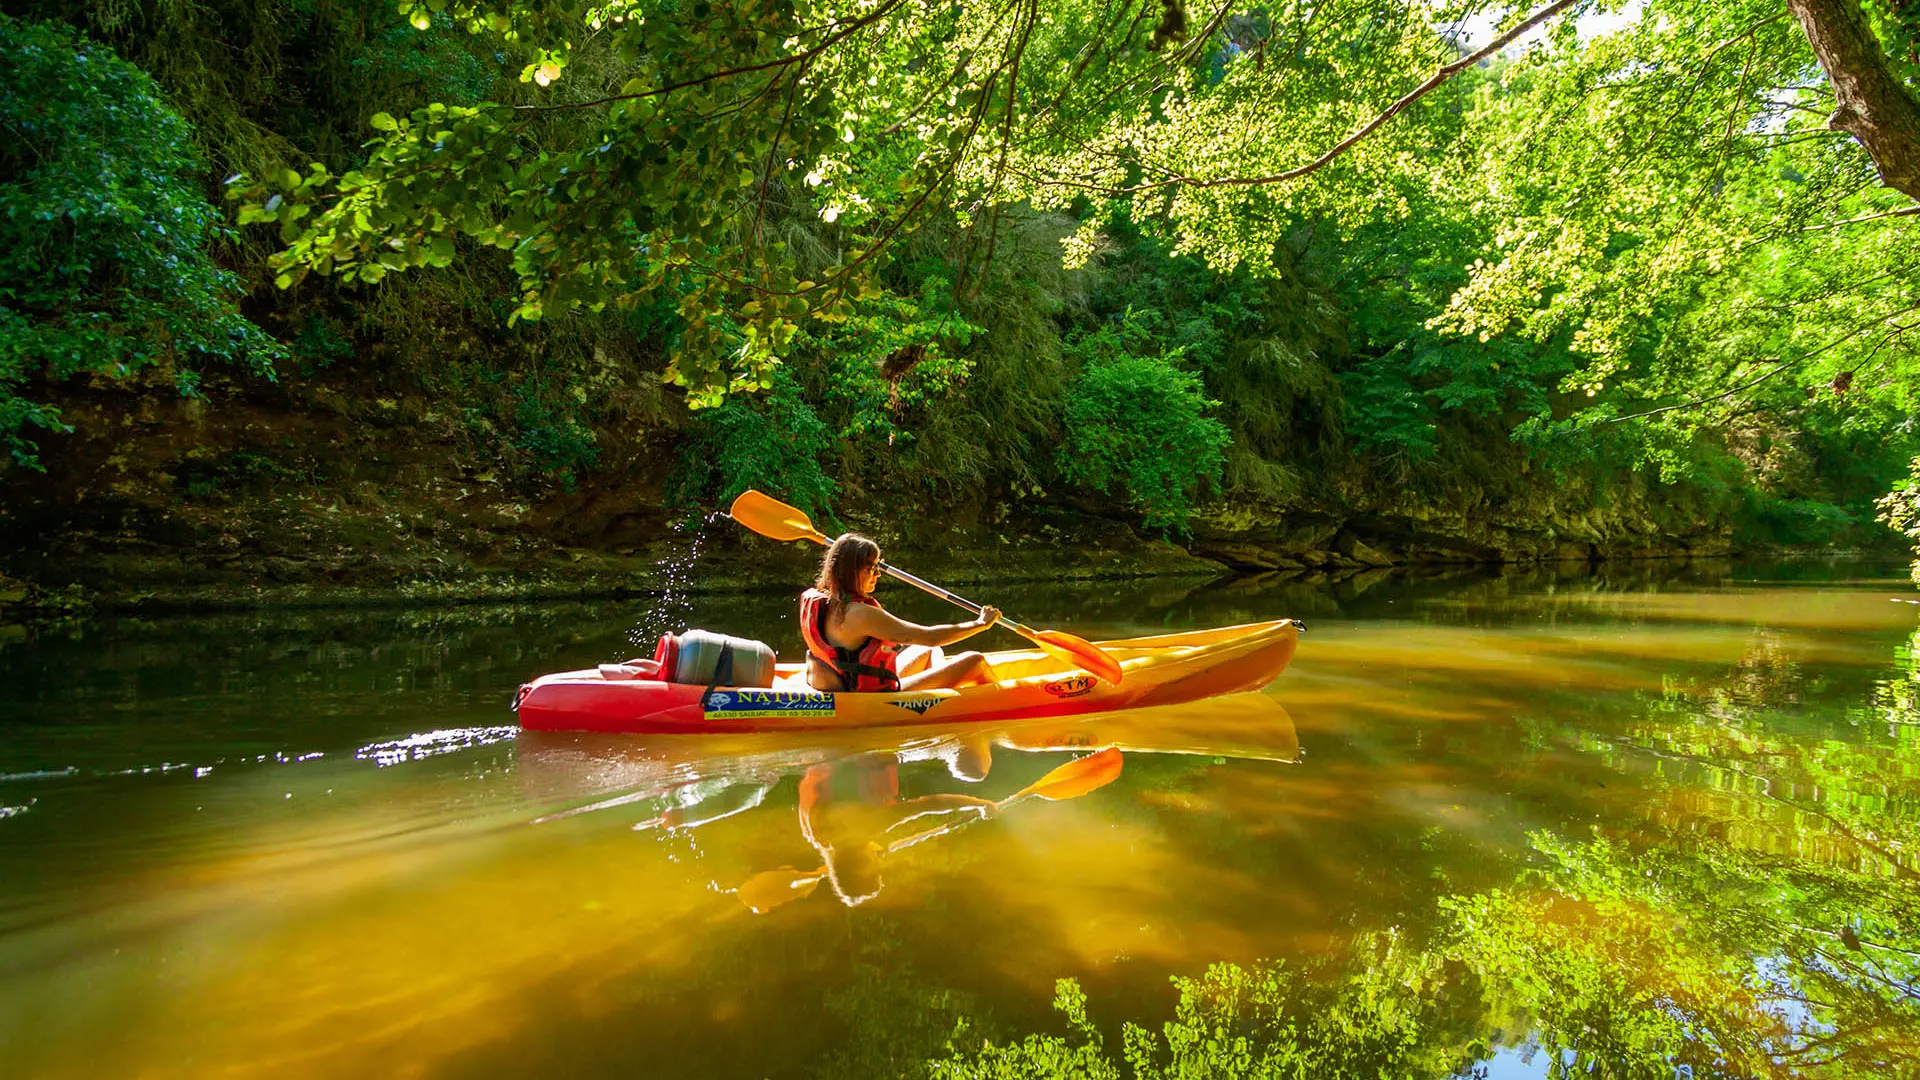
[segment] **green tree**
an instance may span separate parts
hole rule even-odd
[[[0,15],[0,48],[9,58],[0,78],[0,200],[0,439],[17,463],[37,468],[36,446],[26,429],[68,430],[38,388],[83,374],[123,381],[150,366],[170,376],[181,394],[196,394],[205,364],[226,362],[270,379],[284,350],[233,307],[239,281],[210,258],[209,247],[229,234],[200,188],[202,168],[187,125],[165,104],[151,79],[107,50],[54,23],[25,23]]]
[[[277,223],[289,245],[275,262],[284,285],[316,272],[372,283],[403,268],[448,265],[460,236],[507,253],[518,288],[517,319],[674,299],[683,320],[666,373],[697,407],[770,386],[773,367],[898,286],[898,256],[937,233],[959,305],[980,300],[1018,220],[1038,214],[1074,218],[1060,251],[1067,267],[1096,263],[1128,222],[1219,272],[1270,280],[1312,273],[1357,304],[1358,347],[1340,375],[1351,433],[1374,455],[1418,461],[1461,431],[1510,430],[1561,461],[1618,454],[1665,480],[1717,485],[1730,462],[1760,477],[1765,465],[1739,449],[1773,432],[1821,428],[1807,390],[1822,387],[1877,418],[1914,412],[1913,156],[1912,17],[1906,8],[1848,0],[1649,0],[1607,34],[1582,32],[1580,15],[1629,11],[1592,0],[1550,0],[1507,14],[1491,38],[1469,49],[1453,33],[1474,5],[1375,0],[1218,7],[1006,3],[935,8],[899,3],[679,3],[647,10],[527,0],[436,0],[406,9],[417,28],[461,27],[492,43],[528,89],[512,101],[444,104],[370,118],[375,136],[361,161],[263,172],[235,186],[247,220]],[[1371,296],[1361,256],[1394,249],[1381,234],[1404,229],[1402,280]],[[1911,434],[1880,428],[1870,483],[1910,455]],[[1777,506],[1846,503],[1864,521],[1852,493],[1782,489]],[[812,221],[820,252],[796,251],[781,224]]]
[[[1895,484],[1893,489],[1880,499],[1877,505],[1882,523],[1898,531],[1910,541],[1914,549],[1915,561],[1912,566],[1912,578],[1920,585],[1920,457],[1916,457],[1910,464],[1907,477]]]

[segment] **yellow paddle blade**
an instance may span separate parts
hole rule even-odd
[[[1027,638],[1050,655],[1070,663],[1111,684],[1118,685],[1122,679],[1122,669],[1118,660],[1089,641],[1072,634],[1055,630],[1031,630]]]
[[[813,871],[801,872],[788,866],[753,875],[734,890],[739,899],[756,914],[762,914],[784,904],[807,896],[814,890],[826,872],[824,867]]]
[[[1015,798],[1034,796],[1051,801],[1057,801],[1082,796],[1111,782],[1120,775],[1123,764],[1122,752],[1116,748],[1110,747],[1060,766],[1046,774],[1038,781],[1016,794]]]
[[[736,498],[729,510],[730,516],[753,531],[769,538],[783,541],[811,539],[824,545],[830,543],[829,539],[815,529],[807,515],[795,508],[754,490],[749,489]]]

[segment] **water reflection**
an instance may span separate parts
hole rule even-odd
[[[1037,618],[1106,635],[1323,612],[1307,647],[1269,692],[1152,712],[976,729],[675,739],[520,734],[506,728],[505,691],[530,672],[588,665],[625,649],[626,606],[238,616],[1,650],[0,807],[28,807],[0,823],[0,1052],[8,1077],[270,1075],[811,1077],[1080,1075],[1319,1075],[1908,1076],[1920,1037],[1920,732],[1914,610],[1874,583],[1741,582],[1695,567],[1679,575],[1303,584],[1299,579],[1036,592],[1017,601]],[[1124,757],[1124,773],[1076,798],[1019,803],[982,822],[976,801],[997,803],[1109,747]],[[790,598],[688,599],[769,641],[791,633]],[[878,844],[878,890],[828,880],[831,857]],[[770,873],[782,903],[753,904]]]
[[[795,777],[797,829],[817,857],[817,866],[806,870],[785,866],[756,873],[731,890],[756,914],[810,895],[823,880],[840,902],[853,907],[879,894],[886,857],[1030,799],[1057,801],[1085,796],[1119,777],[1123,752],[1291,762],[1301,755],[1292,717],[1267,693],[1242,693],[1190,704],[1079,717],[936,729],[912,728],[794,735],[664,736],[645,739],[589,733],[522,732],[517,749],[524,791],[537,804],[572,803],[533,818],[536,825],[617,811],[632,830],[682,834],[762,807],[784,778]],[[1085,753],[1011,793],[995,798],[938,788],[940,779],[989,791],[996,747],[1028,754]],[[913,790],[902,793],[903,770]]]
[[[1120,751],[1110,748],[1060,766],[1023,790],[997,801],[960,793],[943,793],[901,798],[897,759],[886,755],[868,755],[810,768],[800,783],[799,823],[802,834],[819,855],[821,867],[804,873],[785,867],[755,875],[734,891],[750,909],[759,914],[808,894],[824,876],[841,902],[851,907],[875,897],[881,889],[884,857],[950,832],[970,822],[994,817],[1020,801],[1034,797],[1054,801],[1080,797],[1114,780],[1121,771]],[[983,737],[964,737],[956,742],[948,769],[955,777],[975,783],[985,779],[991,744]],[[948,819],[927,826],[926,819]]]
[[[1370,732],[1346,745],[1311,738],[1330,760],[1361,752],[1351,781],[1397,788],[1397,813],[1438,826],[1427,837],[1482,837],[1478,874],[1459,856],[1431,860],[1442,887],[1381,921],[1362,916],[1339,948],[1287,961],[1250,959],[1175,978],[1181,1001],[1166,1025],[1126,1026],[1123,1055],[1103,1038],[1114,1018],[1090,1016],[1078,982],[1063,982],[1055,1005],[1073,1034],[1040,1032],[946,1057],[940,1076],[1061,1075],[1047,1063],[1073,1059],[1095,1075],[1125,1062],[1137,1076],[1328,1074],[1598,1076],[1920,1076],[1920,739],[1903,706],[1919,675],[1908,614],[1865,591],[1792,598],[1754,589],[1731,594],[1445,599],[1444,604],[1560,624],[1529,633],[1433,634],[1430,627],[1374,627],[1363,642],[1322,634],[1334,671],[1296,666],[1290,699],[1327,736],[1329,714]],[[1526,838],[1510,858],[1486,814],[1460,813],[1461,792],[1506,791],[1505,816],[1520,818]],[[1478,783],[1429,773],[1430,798],[1411,782],[1429,754],[1461,766],[1478,756],[1492,775]],[[1524,733],[1523,769],[1494,764],[1519,749],[1488,738],[1504,714]],[[1320,788],[1334,822],[1362,819],[1333,782]],[[1362,702],[1360,683],[1401,687],[1393,700]],[[1411,727],[1408,742],[1377,721],[1384,716]],[[1888,651],[1887,630],[1906,639]],[[1442,724],[1444,748],[1428,741]]]

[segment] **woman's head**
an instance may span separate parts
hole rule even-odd
[[[881,866],[885,848],[878,842],[868,841],[823,849],[829,883],[842,902],[849,906],[856,906],[878,894],[882,887]]]
[[[856,533],[846,533],[835,540],[823,558],[815,588],[827,593],[835,600],[845,600],[853,597],[870,595],[877,580],[877,567],[881,559],[880,547],[871,539]]]

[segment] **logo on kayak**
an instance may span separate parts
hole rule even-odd
[[[923,715],[932,708],[940,703],[942,699],[937,697],[930,697],[913,700],[897,700],[889,703],[899,707],[909,710],[918,715]]]
[[[835,712],[834,694],[744,689],[709,694],[705,703],[705,715],[712,718],[731,720],[738,719],[773,718],[790,719],[830,716]]]
[[[1047,683],[1043,687],[1051,695],[1062,698],[1077,697],[1090,692],[1094,687],[1094,680],[1089,676],[1075,676]]]

